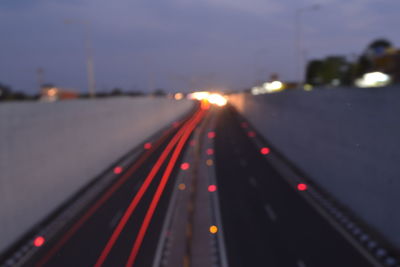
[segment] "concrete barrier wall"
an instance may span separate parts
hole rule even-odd
[[[53,103],[0,103],[0,253],[69,197],[121,156],[153,134],[190,110],[193,106],[192,101],[178,101],[161,98],[122,98],[87,100],[75,100]]]
[[[259,96],[243,95],[237,95],[231,96],[230,100],[256,127],[267,139],[292,161],[308,174],[313,180],[350,208],[359,216],[372,226],[381,232],[400,249],[400,214],[399,210],[400,196],[399,190],[400,186],[400,87],[391,87],[389,88],[363,89],[337,89],[315,90],[310,92],[300,91],[291,91]]]

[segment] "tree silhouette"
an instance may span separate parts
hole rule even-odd
[[[386,39],[382,39],[377,39],[370,43],[368,47],[370,49],[378,49],[382,48],[386,49],[392,47],[392,43]]]
[[[378,38],[380,39],[376,39],[369,44],[359,58],[356,65],[356,76],[359,77],[366,73],[374,70],[374,59],[377,57],[384,55],[386,50],[392,47],[392,43],[388,40],[383,38]]]

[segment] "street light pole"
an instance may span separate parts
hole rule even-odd
[[[296,38],[295,42],[296,60],[297,64],[296,65],[297,80],[298,80],[299,87],[301,87],[303,78],[302,75],[302,55],[301,57],[302,49],[302,36],[301,15],[302,15],[304,8],[300,8],[296,10],[295,15],[295,26],[296,34],[295,32]]]
[[[262,76],[264,72],[265,75],[267,71],[260,66],[259,62],[260,55],[263,60],[263,56],[267,54],[268,52],[268,51],[265,47],[254,52],[253,57],[254,55],[254,63],[253,61],[254,67],[254,78],[256,83],[258,83],[260,77],[260,73]],[[266,64],[262,63],[263,66]]]
[[[93,55],[93,51],[91,43],[90,34],[90,25],[89,21],[78,21],[66,20],[65,23],[68,24],[76,23],[81,24],[84,26],[85,39],[85,47],[86,59],[87,71],[88,87],[89,97],[94,98],[96,94],[95,89],[95,81],[94,70]]]
[[[298,83],[299,83],[300,88],[303,84],[304,82],[304,66],[305,62],[304,53],[303,32],[302,17],[304,13],[304,12],[318,10],[320,7],[320,5],[316,4],[311,6],[296,9],[295,16],[295,28],[296,32],[295,49],[297,56],[297,69],[296,67]]]
[[[88,81],[89,97],[94,98],[96,93],[95,90],[95,81],[94,72],[93,55],[93,51],[90,39],[90,35],[89,22],[84,22],[85,28],[85,42],[87,61],[87,67]]]

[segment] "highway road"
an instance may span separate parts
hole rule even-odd
[[[216,163],[222,214],[230,266],[234,267],[245,266],[296,266],[300,267],[311,266],[372,266],[372,262],[355,247],[325,218],[305,199],[300,194],[307,194],[307,190],[299,191],[295,185],[289,184],[267,159],[273,152],[266,146],[263,152],[251,139],[255,138],[255,133],[247,129],[246,122],[241,122],[233,110],[227,109],[219,118],[216,129]]]
[[[389,252],[381,253],[379,248],[367,249],[371,236],[356,222],[351,221],[346,213],[333,205],[318,188],[299,175],[252,127],[232,107],[216,108],[202,106],[183,121],[176,123],[153,142],[145,144],[145,148],[129,166],[116,165],[114,169],[115,179],[53,235],[48,235],[43,231],[34,236],[32,249],[26,249],[25,256],[6,261],[4,266],[83,266],[107,266],[200,267],[213,266],[251,267],[255,266],[336,267],[398,266],[397,261]],[[346,224],[353,224],[352,233],[339,219],[346,218]]]
[[[150,149],[141,155],[137,161],[120,176],[112,186],[108,188],[60,234],[45,244],[41,250],[24,265],[29,266],[147,266],[152,260],[166,206],[170,196],[172,181],[180,161],[180,157],[187,141],[192,132],[204,115],[204,111],[199,110],[188,120],[176,129],[171,130],[165,135]]]

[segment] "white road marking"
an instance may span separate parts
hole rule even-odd
[[[277,216],[273,209],[272,208],[269,204],[266,204],[264,207],[265,210],[270,219],[274,222],[277,220]]]
[[[300,267],[307,267],[305,263],[301,260],[298,260],[297,262],[297,266]]]
[[[120,209],[114,216],[110,222],[109,225],[110,228],[114,228],[118,222],[121,217],[123,213],[122,209],[121,211]]]
[[[257,187],[257,182],[255,178],[253,177],[249,177],[249,181],[250,183],[253,187]]]
[[[247,161],[245,159],[241,158],[239,163],[241,163],[239,164],[243,167],[246,167],[247,165]]]

